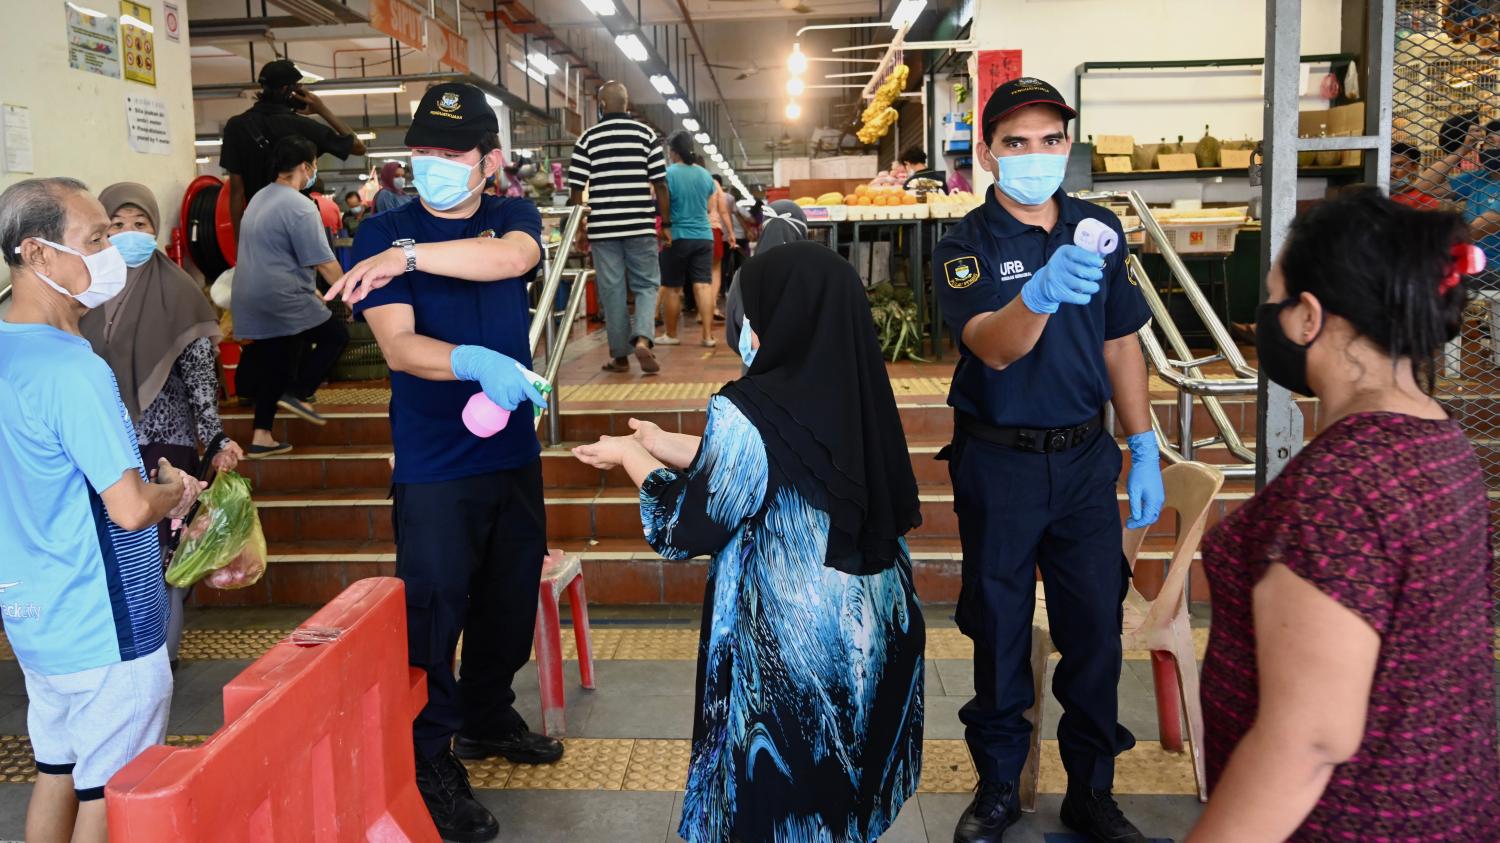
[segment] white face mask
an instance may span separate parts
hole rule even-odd
[[[118,248],[113,245],[97,253],[86,255],[70,247],[36,237],[34,239],[57,250],[79,256],[83,260],[90,279],[89,285],[82,293],[74,294],[43,274],[33,271],[42,280],[60,294],[77,300],[88,309],[93,309],[113,298],[121,292],[127,283],[128,268]],[[22,247],[16,247],[15,252],[19,254]]]

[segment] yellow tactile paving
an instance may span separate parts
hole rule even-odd
[[[505,789],[566,790],[622,790],[636,740],[630,739],[599,739],[579,738],[567,740],[563,759],[554,764],[531,766],[519,765],[514,768],[505,784]]]
[[[571,402],[641,402],[688,399],[707,399],[724,386],[722,381],[670,383],[653,380],[633,383],[565,385],[561,387],[560,399],[564,406]],[[914,378],[896,378],[891,381],[894,393],[898,396],[938,396],[947,394],[952,379],[944,377],[918,377]],[[319,400],[324,401],[320,392]]]
[[[28,736],[20,735],[0,735],[0,783],[30,783],[35,781],[37,774],[34,765],[33,751]],[[194,746],[202,743],[209,737],[205,735],[168,735],[165,742],[169,746]]]
[[[977,782],[977,775],[965,742],[960,740],[927,740],[923,746],[922,774],[918,792],[927,793],[943,793],[966,792],[972,790]]]
[[[319,390],[316,397],[319,405],[362,405],[383,406],[389,404],[392,391],[388,388],[324,388]]]
[[[629,791],[659,791],[674,792],[685,789],[692,742],[683,740],[641,740],[635,740],[622,788]]]
[[[699,630],[695,627],[620,627],[602,626],[590,630],[595,661],[624,660],[697,660]],[[288,637],[290,629],[253,629],[231,630],[192,629],[184,632],[180,653],[182,660],[254,660]],[[926,659],[972,659],[972,643],[955,627],[939,627],[927,629]],[[576,640],[571,628],[563,628],[561,638],[564,660],[577,660]],[[1209,632],[1205,627],[1193,630],[1198,659],[1203,659]],[[0,660],[14,660],[14,654],[5,638],[0,635]],[[1149,652],[1142,650],[1126,650],[1124,658],[1134,660],[1149,660]],[[1500,638],[1498,638],[1496,659],[1500,661]]]
[[[504,789],[517,765],[498,757],[479,761],[463,761],[469,772],[472,787],[482,789]]]

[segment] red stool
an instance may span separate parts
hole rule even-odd
[[[554,549],[545,558],[541,579],[534,640],[542,705],[542,730],[545,735],[559,737],[565,735],[564,692],[559,601],[563,591],[567,592],[576,639],[582,688],[594,689],[595,685],[585,589],[579,556]]]

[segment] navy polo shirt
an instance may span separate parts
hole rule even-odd
[[[1143,296],[1126,276],[1124,235],[1117,217],[1104,207],[1057,192],[1060,219],[1051,232],[1019,221],[1001,206],[992,189],[983,204],[950,229],[934,251],[932,270],[941,315],[959,342],[960,357],[948,396],[951,407],[999,427],[1050,428],[1077,425],[1097,415],[1113,395],[1102,350],[1105,341],[1133,334],[1151,317]],[[1086,306],[1062,304],[1048,322],[1032,351],[1003,370],[993,370],[961,343],[963,329],[974,316],[1004,308],[1059,247],[1072,243],[1077,223],[1089,217],[1103,221],[1120,234],[1121,247],[1106,259],[1104,283]]]
[[[493,438],[476,437],[462,424],[461,413],[470,397],[481,390],[478,382],[434,381],[393,371],[390,416],[396,459],[394,483],[419,483],[451,480],[519,467],[539,458],[540,446],[534,431],[532,404],[524,403],[514,411],[511,422]],[[412,306],[417,334],[457,345],[479,345],[500,352],[530,368],[528,283],[536,274],[536,267],[520,276],[497,281],[476,282],[415,271],[402,274],[355,306],[356,314],[392,303]],[[353,243],[354,260],[362,260],[391,247],[399,239],[409,238],[420,244],[483,237],[500,237],[517,230],[540,240],[541,220],[538,210],[528,199],[484,196],[475,214],[465,220],[434,217],[419,200],[367,218],[359,227]]]

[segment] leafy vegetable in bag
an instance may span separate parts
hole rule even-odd
[[[254,584],[264,573],[267,553],[266,544],[253,501],[248,479],[234,472],[220,472],[210,487],[199,496],[197,513],[186,527],[165,576],[167,582],[174,587],[185,587],[206,578],[210,586],[223,589],[241,588]]]

